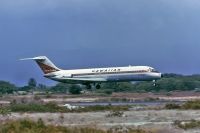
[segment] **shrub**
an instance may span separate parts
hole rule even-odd
[[[176,121],[175,120],[174,125],[185,130],[195,128],[200,128],[200,121],[192,120],[184,122],[182,121]]]
[[[184,109],[200,109],[200,100],[196,100],[194,101],[189,101],[183,104],[182,107]]]
[[[124,112],[120,111],[110,111],[109,114],[106,115],[106,117],[122,117],[124,114]]]
[[[84,108],[80,108],[76,110],[76,109],[73,111],[78,112],[84,112],[99,111],[128,111],[130,107],[131,106],[110,106],[112,105],[105,106],[98,105],[94,106],[89,106]]]
[[[200,100],[196,100],[192,101],[188,101],[185,103],[181,105],[170,103],[171,104],[166,104],[165,107],[167,109],[182,109],[186,110],[191,109],[196,109],[194,110],[200,109]]]
[[[181,106],[176,104],[170,103],[171,104],[166,104],[165,107],[167,109],[180,109],[181,107]]]
[[[110,95],[114,92],[111,90],[105,90],[104,94],[105,93],[108,95]]]
[[[73,94],[80,94],[82,89],[81,88],[80,86],[76,85],[72,85],[69,90],[70,93]]]
[[[5,108],[0,108],[0,115],[7,116],[5,115],[10,115],[11,113],[11,111],[9,109]]]

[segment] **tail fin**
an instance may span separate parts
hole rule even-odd
[[[60,69],[53,64],[46,56],[37,56],[39,57],[30,58],[20,59],[23,60],[35,60],[36,62],[42,70],[44,73],[45,74],[51,73],[54,72],[62,70]]]

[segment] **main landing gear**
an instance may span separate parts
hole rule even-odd
[[[100,84],[97,84],[96,87],[96,89],[100,89],[101,88]]]
[[[90,84],[86,84],[86,89],[90,90],[91,88],[92,90],[92,85]],[[94,85],[96,89],[100,89],[101,88],[100,84],[96,84],[96,86],[94,83]]]

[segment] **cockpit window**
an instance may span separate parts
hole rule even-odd
[[[158,71],[154,69],[152,69],[151,72],[155,72],[158,73]]]

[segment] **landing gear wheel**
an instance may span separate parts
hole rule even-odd
[[[156,87],[157,86],[156,81],[157,80],[153,80],[153,86]]]
[[[98,83],[96,86],[96,89],[100,89],[101,87]]]

